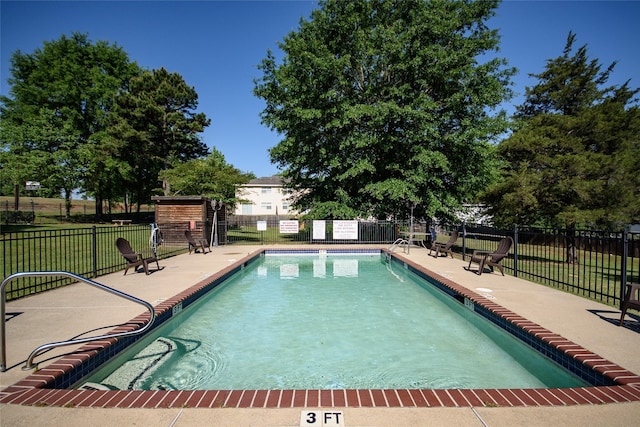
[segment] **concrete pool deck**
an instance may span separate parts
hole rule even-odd
[[[397,249],[397,254],[481,295],[539,325],[634,373],[640,373],[640,323],[637,316],[627,315],[625,327],[618,327],[619,310],[605,305],[513,277],[496,274],[477,275],[465,270],[466,263],[459,259],[429,257],[425,248],[412,247],[408,255]],[[73,337],[104,334],[117,325],[131,320],[143,311],[141,307],[84,284],[75,284],[62,288],[8,303],[6,309],[7,372],[0,373],[0,390],[15,383],[32,373],[21,369],[29,353],[41,344],[69,339]],[[625,426],[637,424],[640,419],[640,401],[625,403],[563,406],[388,408],[328,408],[342,411],[345,426],[474,425],[482,426],[545,425],[551,424]],[[251,426],[301,426],[301,412],[307,409],[323,409],[314,407],[266,409],[219,408],[211,409],[194,408],[146,409],[43,407],[11,404],[0,404],[0,426],[43,425],[131,425],[176,426],[207,425]],[[130,272],[124,277],[121,272],[99,277],[96,281],[149,302],[155,306],[250,254],[262,250],[267,246],[219,246],[209,254],[186,254],[160,261],[163,269],[148,276]],[[62,347],[36,357],[41,369],[74,347]],[[315,246],[303,248],[320,249]]]

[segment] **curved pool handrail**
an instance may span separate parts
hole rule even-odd
[[[405,248],[408,247],[409,243],[406,239],[401,238],[397,238],[394,242],[388,249],[390,252],[394,252],[397,247],[406,247],[402,249],[404,250],[402,251],[407,252]]]
[[[42,345],[33,350],[29,356],[23,370],[34,368],[33,360],[37,355],[44,351],[52,348],[112,338],[130,336],[142,334],[152,327],[156,317],[154,307],[147,302],[125,293],[73,273],[65,271],[41,271],[39,272],[22,272],[14,273],[6,277],[0,285],[0,372],[6,372],[6,340],[5,317],[5,288],[8,283],[15,279],[22,277],[32,277],[63,276],[77,280],[79,282],[83,282],[138,304],[142,305],[150,311],[150,319],[142,328],[129,331],[69,340],[50,343]]]

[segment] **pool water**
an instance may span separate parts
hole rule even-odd
[[[85,381],[109,388],[154,390],[259,389],[504,388],[579,387],[587,384],[430,284],[396,263],[388,263],[382,255],[263,256],[182,312]]]

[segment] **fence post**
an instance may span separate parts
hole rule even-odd
[[[465,261],[466,259],[466,223],[464,220],[462,223],[462,260]]]
[[[93,277],[96,278],[97,276],[97,238],[96,225],[92,226],[92,248],[93,258],[92,262],[93,270]]]
[[[518,225],[514,223],[514,277],[518,277]]]
[[[624,299],[625,290],[627,281],[627,273],[628,251],[628,234],[631,226],[624,226],[622,239],[623,247],[623,251],[621,263],[621,284],[619,294],[619,308],[622,309],[622,303]]]

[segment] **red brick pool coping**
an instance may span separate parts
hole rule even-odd
[[[640,401],[640,376],[635,374],[528,320],[482,296],[402,257],[398,257],[408,265],[433,277],[446,286],[549,344],[611,380],[616,385],[553,389],[436,389],[308,390],[196,390],[190,391],[168,390],[147,391],[143,390],[97,390],[53,389],[51,383],[116,341],[115,339],[91,343],[43,368],[24,379],[0,391],[0,403],[36,406],[121,408],[277,408],[402,407],[499,407],[593,405]],[[246,262],[255,255],[251,255],[156,306],[156,314],[161,314]],[[133,325],[149,321],[149,314],[139,316],[126,325],[116,328],[113,332],[137,328]]]

